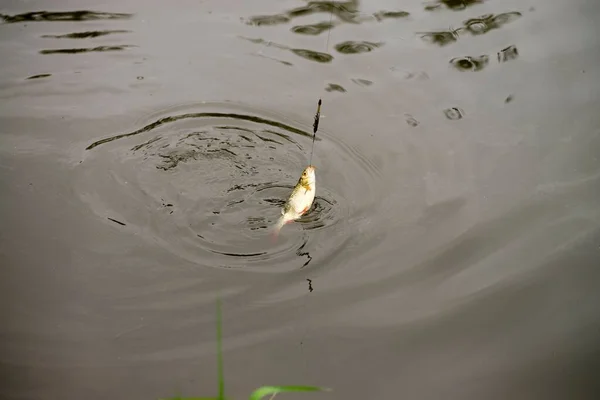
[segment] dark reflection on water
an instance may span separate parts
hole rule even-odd
[[[250,25],[260,26],[263,25],[273,25],[287,23],[293,18],[320,13],[331,14],[343,21],[349,23],[357,23],[356,18],[358,15],[358,0],[353,1],[342,2],[322,1],[311,1],[304,6],[299,7],[280,14],[254,16],[249,18],[246,23]]]
[[[469,33],[473,35],[481,35],[495,29],[498,29],[504,25],[517,19],[522,15],[518,12],[510,12],[496,15],[488,14],[469,19],[463,22],[463,26],[456,29],[425,32],[419,32],[422,39],[430,43],[444,46],[456,42],[462,33]]]
[[[346,92],[346,88],[345,90],[341,85],[332,83],[331,83],[324,89],[328,92],[334,92],[332,91],[341,92]]]
[[[261,15],[259,16],[254,16],[250,18],[246,23],[249,25],[262,26],[268,26],[286,23],[290,21],[289,17],[285,15]]]
[[[39,75],[34,75],[27,78],[25,79],[27,80],[31,80],[44,78],[49,77],[52,75],[50,74],[37,74]]]
[[[480,71],[488,65],[489,61],[489,57],[486,55],[482,55],[478,57],[473,57],[469,56],[454,58],[449,61],[456,69],[463,71]]]
[[[339,52],[343,54],[355,54],[369,52],[381,46],[385,43],[381,42],[356,41],[344,41],[346,42],[339,43],[335,45],[335,49]]]
[[[268,47],[274,47],[282,50],[286,50],[291,52],[298,56],[311,61],[322,63],[328,63],[332,61],[334,57],[330,54],[316,51],[308,49],[296,49],[292,48],[259,38],[250,38],[239,36],[242,39],[247,40],[253,43],[262,44]],[[291,63],[274,58],[259,53],[253,55],[260,56],[266,58],[271,59],[280,63],[291,66]]]
[[[333,61],[333,56],[329,54],[315,51],[307,49],[290,49],[290,51],[299,56],[303,58],[321,63],[327,63]]]
[[[353,78],[352,81],[353,82],[358,85],[361,86],[369,86],[373,84],[373,82],[369,80],[358,78]]]
[[[95,31],[77,32],[59,35],[42,35],[41,38],[66,39],[78,39],[91,38],[121,33],[127,33],[132,32],[127,30],[103,30],[101,31]]]
[[[298,17],[318,13],[332,14],[344,22],[355,23],[355,20],[358,15],[358,9],[359,1],[355,0],[353,1],[340,2],[326,1],[309,1],[307,5],[290,10],[287,14],[291,17]]]
[[[518,51],[515,45],[511,45],[503,49],[497,53],[497,57],[499,62],[504,62],[512,60],[517,59],[519,55]]]
[[[132,45],[115,45],[113,46],[99,46],[91,48],[83,48],[61,49],[52,49],[40,50],[39,54],[74,54],[94,52],[102,52],[121,51],[131,47],[137,47]]]
[[[89,11],[84,10],[82,11],[56,12],[40,11],[14,15],[8,15],[0,14],[5,23],[13,23],[37,21],[77,21],[100,20],[125,19],[130,19],[134,14],[122,13],[113,13]]]
[[[437,44],[441,46],[444,46],[457,41],[459,34],[460,29],[457,30],[441,31],[423,32],[419,33],[423,39],[431,43]]]
[[[294,18],[320,13],[327,14],[331,17],[335,16],[340,22],[355,24],[374,20],[381,21],[387,19],[407,18],[411,13],[401,10],[393,11],[383,10],[372,14],[372,17],[360,15],[358,0],[341,2],[327,1],[310,1],[307,5],[296,8],[280,14],[252,16],[246,20],[246,24],[255,26],[285,24],[289,22]],[[296,33],[316,35],[329,28],[327,21],[313,25],[298,26],[291,29]]]
[[[429,3],[425,6],[425,10],[432,11],[444,6],[449,9],[454,10],[463,10],[470,6],[483,3],[485,0],[438,0]]]
[[[318,35],[323,32],[333,28],[335,25],[334,23],[326,22],[321,22],[316,24],[306,25],[302,25],[291,27],[291,31],[295,33],[307,35]]]
[[[475,18],[469,19],[463,22],[465,30],[474,35],[479,35],[484,34],[494,29],[498,29],[504,25],[517,19],[522,15],[518,12],[507,12],[509,13],[497,14],[499,15],[488,14]]]
[[[385,19],[389,19],[404,18],[410,16],[410,13],[405,11],[380,11],[373,14],[373,16],[379,21],[381,21]]]
[[[455,107],[444,109],[444,113],[447,119],[452,120],[458,120],[463,118],[464,114],[463,110],[459,108]]]

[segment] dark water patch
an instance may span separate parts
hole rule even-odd
[[[290,51],[299,56],[306,59],[317,62],[322,63],[327,63],[333,61],[333,56],[329,54],[315,51],[306,49],[291,49]]]
[[[118,224],[122,226],[126,226],[126,224],[122,222],[112,218],[108,217],[107,218],[107,219]]]
[[[351,23],[358,23],[358,0],[353,0],[344,2],[326,1],[309,1],[306,5],[292,9],[282,13],[270,15],[261,15],[253,16],[247,19],[246,24],[256,26],[284,24],[290,22],[294,18],[320,13],[331,15],[335,15],[339,19],[344,22]]]
[[[5,23],[14,23],[38,21],[78,21],[101,20],[130,19],[134,14],[122,13],[112,13],[89,11],[83,10],[81,11],[59,12],[52,12],[44,11],[24,13],[25,14],[10,15],[0,14]]]
[[[369,80],[359,78],[355,78],[351,81],[360,86],[369,86],[373,84],[373,82]]]
[[[344,22],[353,23],[357,22],[359,0],[354,0],[352,1],[341,2],[329,1],[309,1],[307,5],[290,10],[287,14],[292,18],[319,13],[332,14]]]
[[[335,91],[338,92],[342,92],[342,93],[346,92],[346,88],[345,90],[341,85],[337,84],[330,83],[325,89],[327,92],[331,92]]]
[[[447,119],[452,120],[459,120],[463,118],[464,114],[463,110],[459,108],[455,107],[444,109],[444,113]]]
[[[312,292],[313,291],[312,280],[308,278],[306,278],[306,280],[308,283],[308,288],[309,292]]]
[[[286,23],[290,21],[289,17],[283,14],[279,14],[275,15],[263,15],[250,17],[246,23],[246,24],[256,26],[269,26],[282,24]]]
[[[436,44],[440,46],[445,46],[449,44],[453,43],[457,41],[459,37],[460,28],[456,30],[440,31],[420,32],[421,38],[429,43]]]
[[[517,19],[523,15],[519,12],[510,12],[496,15],[490,14],[483,15],[479,17],[469,19],[463,22],[465,29],[470,33],[474,35],[479,35],[484,34],[494,29],[498,29],[504,25]]]
[[[412,127],[416,127],[419,125],[419,121],[416,120],[413,116],[409,114],[405,114],[407,124]]]
[[[451,59],[450,62],[455,68],[461,71],[480,71],[488,65],[489,61],[489,57],[486,55],[482,55],[478,57],[464,56],[466,57],[459,57]]]
[[[42,35],[41,38],[65,39],[78,39],[91,38],[121,33],[127,33],[132,32],[127,30],[103,30],[101,31],[93,31],[77,32],[60,35]]]
[[[52,76],[51,74],[37,74],[39,75],[34,75],[27,78],[25,79],[27,80],[31,80],[44,78]]]
[[[326,22],[321,22],[319,23],[306,25],[302,25],[291,27],[291,31],[298,34],[309,35],[318,35],[325,31],[332,29],[335,25],[334,23]]]
[[[346,41],[335,45],[335,49],[339,52],[343,54],[355,54],[369,52],[381,46],[385,43],[380,42],[354,41]]]
[[[76,54],[94,52],[101,52],[122,51],[126,49],[132,47],[136,47],[132,45],[117,45],[115,46],[99,46],[91,48],[83,48],[61,49],[51,49],[41,50],[39,54]]]
[[[405,18],[410,16],[410,13],[405,11],[381,11],[377,12],[372,15],[378,20],[376,21],[381,21],[387,19],[392,19]]]
[[[470,6],[483,3],[486,0],[438,0],[428,3],[425,7],[425,11],[431,11],[436,10],[444,6],[449,9],[456,11],[463,10]]]
[[[305,267],[311,262],[313,258],[308,251],[303,251],[304,248],[307,243],[307,241],[306,241],[296,250],[296,255],[300,257],[306,257],[307,259],[304,263],[300,268],[304,268]]]
[[[519,55],[518,51],[515,45],[511,45],[503,49],[497,53],[497,56],[498,62],[504,62],[517,59]]]

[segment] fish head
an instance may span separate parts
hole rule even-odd
[[[306,186],[311,186],[311,187],[315,184],[316,180],[315,166],[310,165],[309,166],[305,168],[301,176],[301,183]]]

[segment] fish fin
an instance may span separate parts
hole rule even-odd
[[[309,211],[310,207],[311,206],[308,206],[304,208],[300,213],[300,215],[304,215],[305,213]]]
[[[273,228],[271,232],[271,238],[274,243],[277,239],[279,235],[281,228],[288,222],[285,218],[284,216],[281,216]]]

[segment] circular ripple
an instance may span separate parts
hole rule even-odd
[[[363,41],[346,41],[336,45],[335,48],[337,51],[343,54],[355,54],[369,52],[383,45],[380,41],[379,43]]]
[[[136,235],[198,265],[221,268],[244,268],[254,271],[281,272],[302,268],[314,262],[310,251],[318,245],[320,255],[329,256],[340,251],[350,238],[351,229],[345,229],[352,214],[359,211],[355,199],[376,200],[365,198],[365,191],[372,190],[377,169],[353,149],[322,131],[317,136],[317,150],[313,163],[317,169],[317,194],[311,210],[301,219],[285,226],[276,242],[271,241],[271,229],[281,215],[280,211],[307,162],[312,139],[311,134],[284,118],[271,116],[244,106],[228,104],[205,104],[164,111],[141,122],[140,128],[131,132],[106,137],[88,145],[86,149],[86,161],[78,165],[81,175],[75,186],[83,201],[100,218],[107,223]],[[342,174],[331,164],[344,162]],[[327,157],[319,158],[319,148]]]

